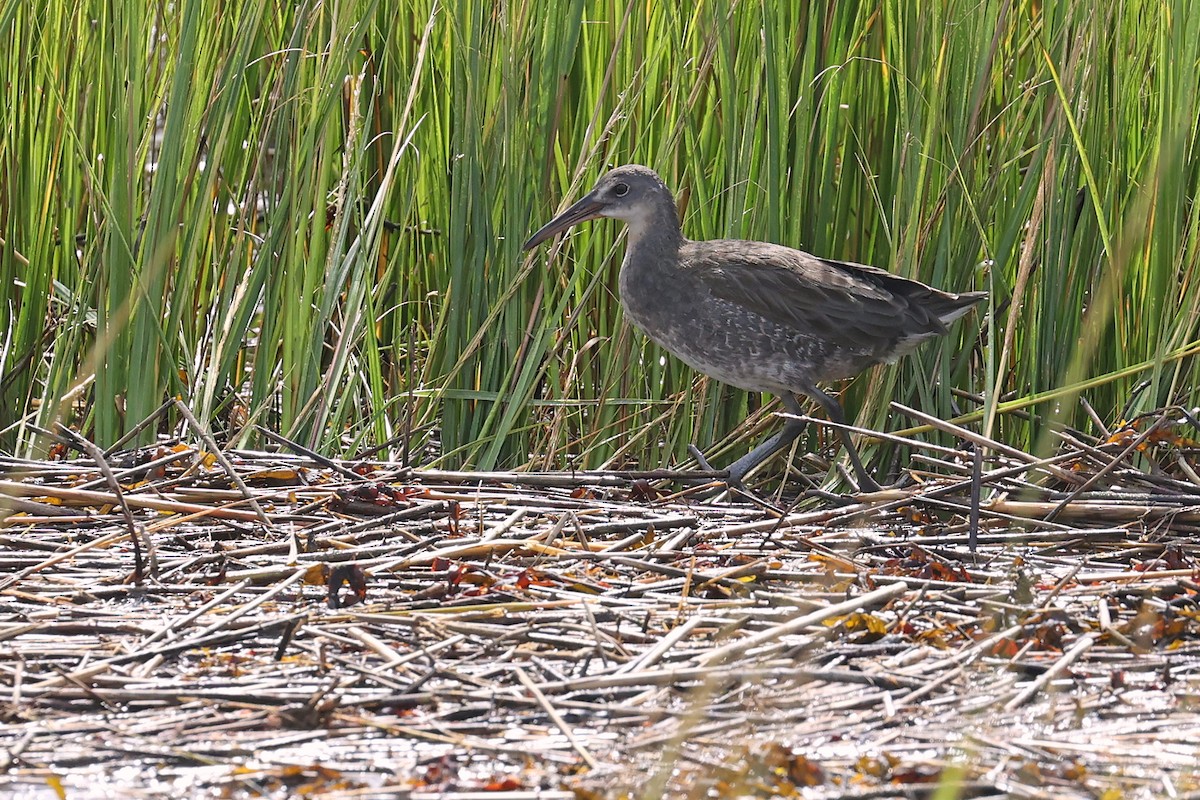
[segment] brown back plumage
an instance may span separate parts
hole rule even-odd
[[[981,292],[951,294],[867,265],[823,259],[798,250],[774,244],[737,240],[687,242],[680,251],[680,265],[697,276],[715,295],[784,327],[804,331],[840,350],[870,350],[878,361],[888,361],[906,353],[923,340],[946,333],[947,326],[987,296]]]

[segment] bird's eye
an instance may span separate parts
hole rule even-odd
[[[629,190],[629,186],[624,183],[617,183],[614,187],[613,192],[615,196],[619,197],[623,197],[627,195]]]

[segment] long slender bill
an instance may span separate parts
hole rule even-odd
[[[577,224],[601,216],[600,211],[603,207],[603,203],[597,201],[592,194],[588,194],[542,227],[529,238],[523,245],[524,250],[531,249],[552,236]]]

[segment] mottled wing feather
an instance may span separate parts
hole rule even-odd
[[[874,354],[880,358],[890,358],[896,347],[946,332],[942,319],[977,301],[976,295],[955,296],[870,266],[822,259],[794,249],[766,243],[735,240],[718,240],[685,244],[682,262],[697,273],[713,296],[732,302],[786,328],[808,332],[840,350]]]

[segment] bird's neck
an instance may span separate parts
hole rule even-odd
[[[669,208],[663,207],[651,214],[627,221],[628,229],[628,247],[630,251],[646,249],[664,253],[676,253],[684,241],[676,210],[673,205]]]

